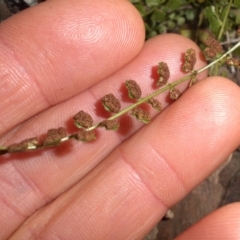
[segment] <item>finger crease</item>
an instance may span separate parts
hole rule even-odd
[[[36,78],[31,75],[20,61],[20,59],[17,55],[15,51],[11,49],[5,40],[1,37],[0,36],[0,40],[1,44],[5,46],[5,50],[7,48],[11,54],[9,55],[13,55],[14,59],[17,64],[18,68],[22,70],[26,75],[30,79],[32,79],[38,90],[44,101],[46,102],[47,106],[51,106],[52,105],[50,101],[48,99],[44,92],[42,91],[40,86],[39,85],[38,80],[37,82]]]
[[[130,164],[120,146],[119,149],[118,148],[120,155],[121,159],[131,168],[133,172],[142,183],[147,189],[156,200],[162,204],[164,208],[168,209],[169,207],[153,192],[149,186],[141,177],[138,172],[134,167],[132,164]]]

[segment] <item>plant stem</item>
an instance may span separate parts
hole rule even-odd
[[[124,114],[128,112],[134,108],[145,102],[146,102],[151,98],[155,97],[160,94],[178,85],[179,84],[188,80],[200,73],[208,69],[216,64],[240,46],[240,42],[239,42],[228,51],[222,55],[222,56],[210,63],[206,66],[196,71],[194,71],[188,75],[178,80],[168,84],[165,86],[159,89],[147,96],[141,99],[135,103],[127,107],[118,113],[117,113],[106,120],[112,120],[116,119]],[[85,130],[90,131],[97,128],[98,127],[100,123],[99,123]]]
[[[220,57],[212,62],[208,64],[208,65],[201,69],[196,72],[199,73],[207,69],[217,63],[231,53],[240,46],[240,42],[239,42],[236,44],[229,50]]]
[[[226,12],[224,16],[223,22],[219,32],[217,40],[218,38],[219,42],[221,38],[224,30],[224,28],[226,24],[227,19],[229,14],[230,9],[232,5],[232,0],[230,0],[228,4]]]
[[[135,103],[125,108],[121,111],[112,116],[105,120],[113,120],[118,118],[126,113],[130,111],[134,108],[138,106],[152,98],[153,98],[162,93],[168,91],[166,90],[170,90],[179,84],[184,82],[194,77],[200,73],[210,68],[226,57],[236,49],[240,46],[240,41],[236,44],[230,49],[220,57],[199,70],[193,71],[189,74],[173,82],[168,84],[143,98],[139,100]],[[75,134],[71,134],[61,139],[59,143],[67,141],[71,139],[75,139]],[[8,147],[6,146],[0,146],[0,155],[2,155],[8,153]],[[84,130],[87,131],[91,131],[95,129],[99,126],[101,122],[100,122]],[[35,150],[37,149],[47,147],[42,145],[40,146],[32,146],[27,149],[28,150]],[[25,149],[21,151],[26,151]]]
[[[219,31],[219,33],[217,39],[219,42],[222,37],[224,29],[226,24],[230,9],[232,5],[232,0],[230,0],[227,6],[227,7],[223,20],[222,25]],[[219,66],[218,62],[214,67],[211,68],[210,72],[211,74],[209,75],[213,75],[216,76],[218,72]],[[212,74],[213,73],[215,74]]]

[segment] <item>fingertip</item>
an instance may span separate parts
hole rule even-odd
[[[164,205],[169,207],[181,200],[190,191],[195,187],[215,170],[239,144],[240,128],[239,130],[240,118],[240,90],[238,86],[225,78],[219,77],[211,77],[201,81],[189,89],[175,102],[154,119],[151,124],[146,126],[143,130],[133,136],[134,140],[124,142],[124,152],[129,156],[127,160],[143,180],[156,197],[157,196]]]
[[[234,203],[225,206],[208,215],[193,226],[184,232],[175,239],[178,240],[186,240],[190,239],[199,240],[205,239],[218,240],[223,240],[227,239],[236,240],[240,239],[240,203]]]
[[[58,1],[48,1],[21,12],[3,22],[0,26],[0,46],[1,50],[0,57],[1,68],[0,77],[2,79],[0,84],[4,89],[0,97],[0,106],[3,111],[2,123],[5,131],[50,106],[65,100],[81,92],[102,80],[123,66],[138,54],[144,44],[144,26],[141,17],[135,8],[127,1],[111,1],[107,0],[101,1],[82,1],[74,0],[68,1],[60,0]]]

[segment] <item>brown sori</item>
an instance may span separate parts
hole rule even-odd
[[[205,53],[207,57],[211,58],[215,57],[218,53],[222,53],[223,51],[222,45],[215,39],[211,37],[208,37],[204,42],[204,43],[207,47],[204,49],[204,53]]]
[[[240,60],[235,58],[229,58],[226,60],[226,64],[230,65],[231,66],[235,66],[240,67]]]
[[[104,127],[108,130],[117,130],[119,127],[119,122],[115,119],[113,120],[106,120],[102,121],[99,125],[100,127]]]
[[[185,52],[184,57],[184,63],[182,69],[183,71],[187,73],[192,71],[196,62],[196,54],[195,50],[191,48],[192,49],[189,49]]]
[[[9,151],[7,152],[15,152],[22,151],[26,150],[35,149],[40,146],[40,144],[37,138],[35,137],[36,138],[32,138],[24,140],[22,142],[10,145],[7,150]]]
[[[81,130],[79,131],[74,134],[74,138],[79,141],[88,142],[92,141],[96,139],[96,135],[94,130],[91,131]]]
[[[130,98],[137,99],[139,99],[141,97],[142,93],[140,86],[138,85],[136,81],[132,80],[126,80],[126,86],[128,90],[128,94]]]
[[[149,123],[151,119],[149,112],[146,111],[141,108],[137,107],[136,107],[132,109],[131,115],[135,116],[138,120],[143,122],[145,123]]]
[[[158,69],[157,73],[159,74],[159,79],[157,83],[157,86],[160,87],[164,86],[167,83],[170,76],[170,73],[167,63],[163,62],[160,62],[158,65]]]
[[[88,128],[92,126],[93,124],[93,120],[91,116],[91,115],[83,111],[78,112],[74,117],[73,117],[75,125],[78,127]]]
[[[156,99],[152,98],[151,97],[148,101],[148,103],[152,105],[153,108],[159,111],[163,110],[162,109],[161,103]]]
[[[56,145],[60,143],[61,141],[61,139],[65,138],[67,136],[66,129],[62,127],[61,127],[57,129],[52,129],[48,130],[47,135],[44,139],[43,141],[43,145],[46,146]]]
[[[182,93],[178,90],[180,89],[174,88],[170,90],[170,99],[175,100],[177,100],[181,94]]]
[[[118,113],[120,111],[121,107],[120,101],[112,94],[111,93],[106,95],[102,98],[102,101],[101,99],[103,105],[106,110],[114,113]]]

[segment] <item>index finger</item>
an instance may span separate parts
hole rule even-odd
[[[68,1],[61,0],[57,1],[48,1],[11,17],[0,25],[0,87],[1,91],[0,98],[1,122],[0,135],[14,126],[50,106],[65,100],[79,93],[100,81],[120,68],[132,59],[140,50],[144,41],[144,29],[142,20],[136,9],[127,1],[84,1],[74,0]]]

